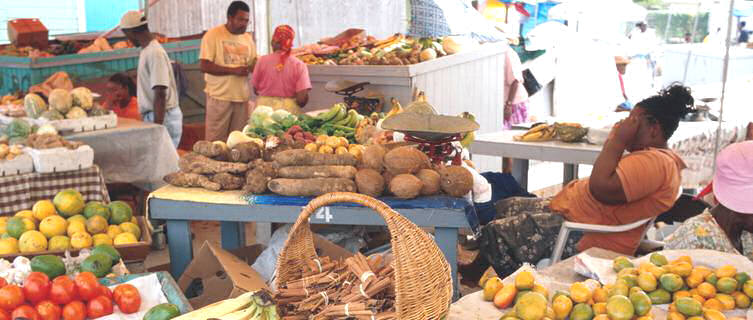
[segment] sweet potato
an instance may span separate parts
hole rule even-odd
[[[328,165],[351,166],[355,166],[357,162],[355,157],[349,153],[337,155],[331,154],[323,154],[309,151],[302,149],[294,149],[280,152],[273,155],[272,159],[282,167],[291,166],[317,166]]]
[[[332,192],[356,192],[357,188],[353,180],[338,178],[323,178],[301,179],[288,179],[280,178],[269,181],[268,186],[269,190],[277,194],[289,196],[317,196]]]
[[[181,171],[189,173],[206,174],[215,174],[225,172],[238,174],[246,172],[248,168],[248,164],[244,163],[233,163],[214,160],[196,153],[190,153],[180,158],[179,165]]]
[[[229,173],[223,173],[225,172],[216,174],[211,177],[210,181],[217,183],[221,185],[222,190],[236,190],[241,189],[245,182],[245,179],[240,177],[235,176]]]
[[[257,159],[261,158],[261,150],[257,144],[253,142],[245,142],[237,145],[230,151],[230,159],[234,162],[238,162],[247,163]]]
[[[352,166],[291,166],[287,167],[283,167],[278,170],[278,176],[281,178],[301,179],[316,178],[338,178],[353,179],[357,173],[357,169]]]
[[[357,172],[355,176],[355,180],[359,193],[375,197],[381,196],[384,191],[385,187],[385,183],[384,179],[380,173],[375,170],[371,169],[362,169]]]
[[[211,181],[205,176],[198,174],[181,172],[177,172],[166,175],[163,180],[169,184],[180,187],[201,187],[208,190],[217,191],[221,190],[221,185],[217,183]]]

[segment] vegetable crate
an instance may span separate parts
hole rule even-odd
[[[161,284],[161,289],[169,303],[176,305],[181,313],[184,314],[193,311],[193,308],[185,297],[175,281],[169,273],[164,271],[160,271],[155,273]],[[134,279],[152,274],[153,273],[145,273],[141,274],[130,274],[109,278],[104,278],[100,279],[100,283],[106,286],[111,286],[130,281]]]
[[[152,238],[144,217],[140,216],[136,217],[140,229],[142,230],[142,235],[140,241],[134,244],[118,245],[114,246],[120,254],[123,261],[127,262],[144,261],[151,250]],[[35,256],[42,255],[50,255],[65,256],[65,251],[58,250],[56,251],[47,251],[31,253],[24,253],[0,255],[0,258],[11,261],[18,256],[24,256],[30,259]],[[68,250],[72,256],[77,256],[80,250],[71,249],[73,250]]]
[[[23,174],[33,172],[33,164],[31,156],[27,153],[23,153],[12,160],[0,160],[0,177],[10,176],[15,175]]]
[[[82,80],[108,76],[115,73],[137,68],[140,48],[129,48],[111,51],[82,54],[74,54],[45,58],[37,58],[0,56],[0,95],[6,94],[18,91],[27,91],[31,86],[42,82],[56,72],[64,71],[76,80]],[[189,40],[162,44],[171,59],[184,64],[193,64],[198,62],[199,49],[201,40]]]
[[[93,164],[94,153],[92,148],[87,145],[83,145],[74,150],[70,150],[64,147],[48,149],[37,149],[25,148],[25,151],[31,155],[36,172],[43,173],[59,172],[79,170],[91,167]]]

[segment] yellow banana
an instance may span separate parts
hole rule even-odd
[[[390,117],[390,116],[398,114],[404,111],[400,103],[397,99],[393,97],[391,100],[392,107],[388,113],[385,117],[385,119]]]
[[[536,141],[540,141],[544,135],[544,132],[542,131],[538,131],[540,132],[535,132],[531,134],[527,134],[521,137],[521,141],[525,141],[529,142]]]

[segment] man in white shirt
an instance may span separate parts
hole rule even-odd
[[[141,48],[137,72],[137,98],[142,119],[146,121],[164,125],[168,132],[175,147],[179,144],[182,132],[182,124],[183,118],[179,103],[178,93],[175,79],[169,56],[149,30],[146,19],[139,11],[129,11],[121,19],[120,28],[131,42]]]

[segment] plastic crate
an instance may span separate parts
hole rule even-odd
[[[59,172],[79,170],[91,167],[93,164],[94,151],[89,145],[83,145],[74,150],[70,150],[62,147],[58,148],[44,149],[28,149],[33,161],[35,171],[41,173]]]
[[[26,91],[31,86],[42,82],[56,72],[64,71],[77,80],[83,80],[108,76],[120,72],[137,68],[140,48],[129,48],[117,50],[84,54],[74,54],[45,58],[28,58],[22,57],[0,56],[0,95],[6,94],[17,91]],[[201,40],[189,40],[162,44],[171,59],[183,64],[194,64],[198,62],[199,49]]]

